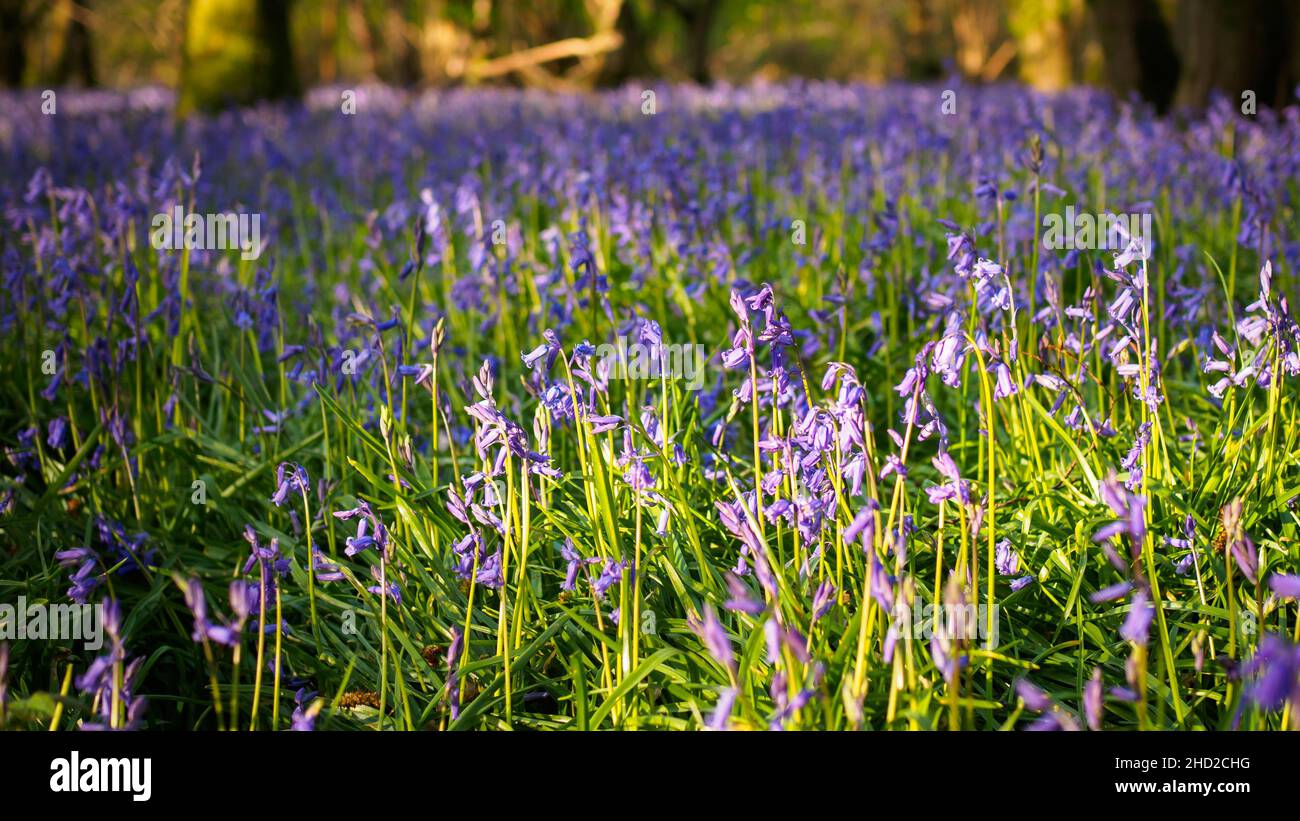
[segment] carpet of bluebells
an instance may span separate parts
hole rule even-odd
[[[942,114],[940,87],[795,84],[747,89],[659,88],[653,115],[638,88],[579,97],[506,90],[362,91],[355,115],[341,112],[339,90],[317,90],[303,105],[273,105],[176,122],[168,93],[61,93],[52,116],[36,94],[8,95],[0,108],[0,393],[0,602],[103,604],[104,647],[34,639],[0,643],[0,721],[10,728],[111,729],[1276,729],[1300,726],[1300,426],[1300,330],[1291,314],[1299,261],[1300,107],[1243,116],[1225,99],[1199,114],[1158,117],[1142,106],[1087,89],[1049,96],[1013,87],[957,88],[955,114]],[[255,260],[229,249],[156,250],[150,221],[178,204],[191,212],[262,214],[263,251]],[[1154,232],[1105,249],[1045,248],[1042,221],[1072,205],[1078,212],[1150,214]],[[619,342],[653,354],[699,345],[705,361],[698,385],[666,366],[641,379],[599,351]]]

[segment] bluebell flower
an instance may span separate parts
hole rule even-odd
[[[310,692],[305,688],[301,688],[295,694],[295,707],[292,714],[291,731],[309,732],[315,729],[315,723],[323,707],[323,700],[316,698],[316,692]]]
[[[392,581],[385,581],[379,567],[371,564],[370,571],[372,577],[378,584],[368,587],[367,591],[378,596],[382,593],[386,593],[396,604],[400,605],[402,601],[400,589],[396,583]]]
[[[1084,710],[1089,728],[1095,731],[1100,730],[1103,713],[1103,691],[1101,669],[1095,666],[1092,675],[1086,685],[1083,698]]]
[[[53,418],[48,424],[46,444],[52,449],[61,450],[67,445],[68,439],[68,426],[67,421],[63,416]]]
[[[702,618],[689,617],[688,626],[700,639],[710,654],[718,663],[734,673],[735,669],[735,659],[730,639],[717,617],[716,613],[711,605],[705,603]]]
[[[621,581],[623,572],[627,566],[625,562],[621,562],[610,559],[606,563],[600,575],[593,583],[594,596],[599,599],[603,599],[609,588]]]
[[[732,687],[724,687],[719,690],[717,703],[706,724],[707,729],[718,731],[726,729],[739,689]]]
[[[500,589],[504,584],[501,565],[501,556],[499,552],[490,555],[480,563],[478,572],[475,578],[478,583],[490,589]]]
[[[318,582],[326,583],[345,580],[345,577],[337,565],[327,562],[319,549],[313,546],[312,555],[313,571]]]
[[[1266,710],[1276,710],[1289,702],[1293,708],[1300,707],[1300,645],[1293,644],[1284,637],[1273,633],[1267,633],[1261,639],[1255,655],[1242,667],[1241,676],[1249,680],[1244,696],[1248,702]]]
[[[1000,575],[1015,575],[1019,569],[1019,557],[1008,539],[1003,539],[997,543],[995,550],[995,568]]]
[[[574,591],[578,574],[581,568],[588,565],[600,563],[600,559],[595,557],[587,558],[577,552],[571,539],[566,537],[561,549],[561,555],[566,563],[566,572],[565,579],[561,586],[561,590]]]
[[[1279,598],[1295,600],[1300,600],[1300,575],[1280,573],[1274,573],[1269,580],[1269,587]]]
[[[278,507],[283,505],[286,501],[290,492],[306,494],[310,491],[310,482],[303,466],[292,463],[283,462],[277,466],[277,485],[276,490],[270,501]]]
[[[1133,597],[1128,615],[1120,631],[1121,637],[1128,641],[1141,645],[1146,645],[1148,638],[1150,625],[1154,616],[1154,608],[1150,603],[1144,590],[1138,590]]]

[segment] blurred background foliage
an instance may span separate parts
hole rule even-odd
[[[10,86],[48,87],[70,85],[121,87],[156,84],[180,88],[182,112],[295,94],[308,85],[378,81],[403,86],[497,83],[577,90],[648,79],[743,82],[792,77],[861,81],[928,80],[957,76],[976,81],[1019,80],[1047,91],[1084,83],[1140,95],[1160,108],[1202,105],[1214,89],[1236,96],[1251,88],[1261,104],[1280,105],[1293,97],[1300,75],[1300,0],[0,0],[0,81]]]

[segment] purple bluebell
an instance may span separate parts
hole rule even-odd
[[[1103,714],[1103,688],[1102,675],[1100,667],[1094,667],[1092,675],[1085,685],[1083,699],[1084,711],[1089,728],[1095,731],[1100,730]]]
[[[733,573],[726,573],[725,579],[729,589],[730,596],[724,604],[725,608],[731,611],[744,613],[752,616],[765,612],[766,606],[760,599],[754,597],[750,589],[746,586]]]
[[[446,654],[447,664],[447,688],[451,714],[453,721],[460,716],[460,688],[458,678],[458,673],[464,648],[464,634],[458,627],[452,626],[450,630],[451,641]]]
[[[1144,646],[1148,639],[1150,626],[1154,616],[1154,608],[1149,601],[1146,592],[1139,589],[1134,595],[1130,603],[1130,609],[1125,621],[1120,630],[1120,636],[1127,641]]]
[[[287,500],[289,493],[310,493],[310,482],[304,467],[293,463],[282,462],[277,467],[277,483],[276,490],[271,500],[277,507],[282,506]]]
[[[566,537],[561,549],[561,555],[566,563],[566,576],[560,588],[565,591],[574,591],[576,587],[577,576],[582,567],[600,562],[599,557],[583,557],[576,549],[571,539]]]
[[[995,568],[1000,575],[1014,575],[1018,573],[1020,560],[1018,554],[1011,545],[1009,539],[1003,539],[997,543],[995,550]]]
[[[717,703],[706,724],[707,729],[718,731],[727,729],[729,719],[739,690],[733,687],[724,687],[719,690]]]
[[[1300,645],[1293,644],[1283,636],[1268,633],[1263,636],[1253,657],[1242,667],[1241,676],[1249,681],[1245,693],[1246,701],[1266,710],[1275,710],[1290,702],[1293,709],[1300,707]]]
[[[1028,708],[1037,712],[1042,712],[1052,709],[1054,703],[1044,690],[1024,679],[1019,679],[1016,683],[1016,689],[1017,693]]]
[[[315,692],[310,692],[305,688],[301,688],[294,694],[295,707],[292,714],[290,727],[291,731],[309,732],[314,730],[316,721],[323,706],[323,701],[317,698]]]
[[[1269,580],[1269,587],[1279,598],[1295,600],[1300,600],[1300,575],[1280,573],[1274,573]]]
[[[1090,594],[1089,599],[1092,603],[1096,604],[1115,600],[1125,597],[1133,588],[1133,583],[1125,581],[1114,584]]]
[[[836,589],[829,579],[825,579],[818,587],[813,596],[811,620],[814,624],[825,616],[835,604]]]
[[[701,618],[690,617],[687,624],[705,646],[711,656],[720,664],[734,673],[735,669],[735,661],[731,641],[711,605],[705,604]]]

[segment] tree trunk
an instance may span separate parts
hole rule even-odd
[[[902,49],[904,62],[904,75],[907,80],[934,80],[943,76],[944,68],[936,47],[938,36],[938,20],[930,0],[908,0],[905,14]]]
[[[69,85],[75,81],[86,87],[94,87],[97,83],[90,32],[86,26],[81,11],[69,15],[63,38],[63,45],[57,70],[56,81],[58,85]],[[81,0],[81,8],[88,10],[92,0]]]
[[[1077,21],[1077,12],[1082,11],[1082,4],[1073,0],[1018,0],[1007,8],[1008,26],[1015,40],[1019,73],[1021,79],[1034,87],[1047,90],[1059,90],[1069,86],[1075,78],[1074,35],[1073,27]]]
[[[25,38],[31,21],[27,3],[22,0],[0,0],[0,78],[6,86],[17,87],[22,83],[26,62]]]
[[[1088,6],[1093,12],[1096,32],[1104,53],[1108,80],[1112,89],[1121,94],[1136,91],[1160,111],[1166,111],[1173,99],[1180,71],[1180,62],[1168,27],[1155,0],[1089,0]]]
[[[706,0],[697,6],[690,22],[688,37],[691,76],[694,81],[702,85],[711,82],[709,63],[712,35],[717,9],[716,0]]]
[[[1239,102],[1243,91],[1252,90],[1259,104],[1280,105],[1288,99],[1291,91],[1288,45],[1291,23],[1300,5],[1292,0],[1236,0],[1232,2],[1206,2],[1181,5],[1176,32],[1185,70],[1178,88],[1176,101],[1179,106],[1198,107],[1206,103],[1211,92],[1217,90]]]
[[[690,78],[695,82],[704,85],[711,81],[711,73],[709,69],[709,60],[712,41],[712,30],[716,21],[719,4],[718,0],[666,0],[666,4],[677,16],[683,25],[686,49],[687,67]]]
[[[632,80],[650,77],[656,74],[649,56],[650,36],[647,23],[640,17],[635,0],[627,0],[621,6],[615,28],[622,37],[622,47],[608,56],[597,81],[597,85],[612,86],[621,85]]]
[[[181,71],[181,88],[177,115],[185,116],[196,111],[212,111],[235,105],[246,105],[262,100],[297,96],[300,91],[290,44],[289,9],[287,0],[190,0],[187,9]]]

